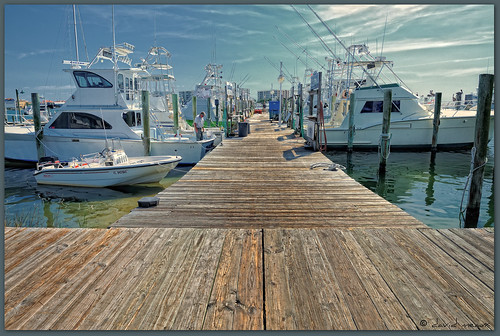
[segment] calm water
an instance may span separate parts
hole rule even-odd
[[[437,152],[435,160],[435,165],[431,164],[431,152],[408,153],[402,152],[392,152],[388,159],[385,180],[378,178],[378,170],[379,160],[377,152],[354,152],[349,163],[345,152],[328,152],[327,156],[333,161],[346,167],[346,173],[363,185],[412,215],[432,228],[455,228],[460,227],[459,216],[463,193],[469,172],[471,155],[469,150],[452,152]],[[478,227],[494,226],[494,186],[493,182],[494,166],[494,148],[492,144],[488,149],[488,161],[485,168],[485,173],[482,191],[482,197]],[[463,203],[463,209],[467,208],[468,194],[466,192]]]
[[[181,178],[191,167],[178,166],[159,182],[154,184],[107,188],[91,188],[44,186],[39,186],[32,175],[34,168],[5,168],[5,217],[6,226],[55,227],[70,227],[105,228],[137,206],[137,201],[143,197],[155,195]]]
[[[378,178],[378,152],[354,152],[348,165],[346,152],[330,152],[326,155],[333,161],[345,166],[349,175],[365,186],[406,211],[429,226],[435,228],[459,228],[459,215],[463,192],[470,167],[470,151],[437,152],[435,165],[431,165],[430,152],[414,153],[392,152],[388,160],[386,178],[382,180]],[[68,188],[53,186],[38,186],[32,176],[33,168],[5,168],[5,209],[7,226],[53,227],[82,227],[105,228],[137,206],[137,200],[146,196],[153,196],[182,177],[191,167],[178,167],[173,170],[158,184],[109,188]],[[494,214],[493,169],[494,165],[493,146],[490,146],[485,173],[479,222],[479,227],[494,226]],[[464,199],[463,209],[467,204],[467,195]]]

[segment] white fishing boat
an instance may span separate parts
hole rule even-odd
[[[133,67],[121,69],[93,69],[92,65],[103,59],[110,60],[111,48],[102,48],[90,65],[83,62],[67,62],[74,67],[64,70],[72,77],[77,89],[43,127],[43,146],[46,156],[55,156],[63,160],[70,160],[76,153],[89,152],[96,152],[105,147],[106,138],[119,138],[126,153],[131,156],[141,156],[145,154],[143,142],[143,115],[140,94],[143,85],[142,78],[150,75],[145,69]],[[151,120],[150,129],[150,155],[173,155],[182,157],[181,164],[195,164],[209,151],[213,148],[214,138],[198,141],[187,136],[179,136],[170,132],[155,122],[154,114],[150,111]],[[29,125],[5,127],[5,158],[12,161],[37,162],[37,156],[34,127]],[[132,45],[124,43],[115,47],[116,58],[130,65],[130,59],[126,56],[134,50]],[[80,64],[84,64],[85,68],[80,68]]]
[[[105,147],[107,138],[119,138],[126,153],[130,156],[141,156],[147,154],[143,141],[144,134],[143,125],[144,116],[142,110],[141,91],[151,89],[149,85],[152,76],[147,65],[169,71],[164,78],[172,81],[171,66],[164,67],[150,60],[145,60],[137,66],[131,66],[132,61],[129,56],[136,48],[128,43],[113,44],[113,47],[102,47],[91,62],[83,62],[79,60],[77,47],[76,61],[62,61],[72,67],[65,70],[71,77],[77,89],[65,102],[43,127],[41,134],[36,135],[32,125],[16,125],[5,128],[5,159],[9,161],[36,163],[38,159],[35,138],[43,135],[42,144],[46,156],[55,156],[65,161],[70,160],[77,153],[96,152]],[[152,106],[148,112],[150,123],[150,146],[149,155],[170,155],[182,157],[181,164],[196,164],[214,146],[214,137],[198,141],[189,136],[181,136],[164,127],[156,115],[158,98],[155,92],[149,92],[152,99]],[[149,52],[157,53],[163,49],[156,47]],[[123,68],[118,68],[118,62],[127,65]],[[102,68],[112,63],[112,68]],[[77,44],[75,30],[75,44]]]
[[[382,133],[384,91],[392,90],[392,107],[389,136],[391,149],[409,149],[413,150],[430,149],[432,143],[433,123],[434,116],[433,111],[420,103],[418,98],[393,71],[391,62],[382,57],[373,57],[370,53],[367,46],[363,44],[348,46],[345,61],[337,63],[339,67],[335,73],[338,77],[334,81],[333,97],[324,99],[330,109],[331,117],[324,120],[324,131],[320,129],[319,136],[320,140],[325,134],[327,147],[342,149],[346,148],[348,143],[350,96],[354,94],[353,120],[354,130],[353,147],[359,149],[376,149],[380,144]],[[451,109],[443,106],[441,112],[437,146],[441,149],[448,149],[472,147],[474,142],[476,110],[460,109]],[[395,75],[394,81],[388,81],[381,77],[385,70]],[[494,112],[492,111],[489,133],[490,140],[493,136],[494,124]],[[313,123],[309,121],[308,132],[312,138]],[[317,107],[312,114],[312,121],[319,116]]]
[[[101,152],[84,155],[78,159],[74,159],[68,162],[61,162],[56,158],[46,157],[40,160],[34,173],[37,184],[88,187],[106,187],[159,182],[164,177],[181,161],[181,157],[177,156],[149,156],[129,158],[122,149],[111,149],[107,148]]]

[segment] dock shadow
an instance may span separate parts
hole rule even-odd
[[[314,151],[306,149],[306,148],[302,146],[303,147],[298,147],[283,151],[283,158],[289,161],[301,158],[306,157],[314,153]]]
[[[297,137],[297,136],[293,134],[289,134],[285,136],[280,136],[276,139],[279,141],[283,141],[287,140],[296,139]]]

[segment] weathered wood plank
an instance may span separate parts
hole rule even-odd
[[[414,330],[418,328],[411,319],[399,300],[378,271],[352,234],[351,230],[343,230],[338,232],[336,236],[345,253],[349,258],[353,267],[381,317],[389,330]],[[321,229],[317,229],[319,236],[326,235],[331,237],[331,230]]]
[[[479,329],[491,329],[494,325],[494,313],[491,307],[493,307],[494,293],[488,287],[475,285],[476,281],[475,276],[468,272],[445,252],[428,240],[423,240],[420,231],[416,230],[391,230],[395,239],[401,247],[407,251],[418,264],[418,268],[424,270],[427,274],[431,274],[434,284],[438,285],[440,289],[444,291],[449,299],[472,320],[475,325],[480,326],[486,323],[489,325]]]
[[[106,281],[106,275],[116,269],[115,263],[122,263],[127,260],[124,255],[125,250],[138,243],[139,236],[136,229],[128,230],[120,230],[116,236],[96,258],[90,262],[79,272],[69,277],[67,282],[47,304],[42,309],[43,313],[36,314],[32,319],[27,320],[20,328],[29,330],[56,329],[62,325],[62,321],[69,320],[76,324],[70,326],[72,329],[88,317],[87,313],[92,306],[86,303],[98,302],[99,294],[99,288],[95,288],[96,282],[100,288],[109,285]]]
[[[446,230],[430,230],[422,229],[420,232],[449,255],[459,264],[492,290],[494,290],[494,274],[475,258],[464,250],[461,246],[446,238]]]
[[[359,277],[351,261],[344,251],[337,238],[338,232],[329,230],[323,230],[318,232],[321,245],[326,254],[326,258],[330,261],[330,267],[338,282],[339,290],[343,295],[357,329],[362,330],[381,330],[388,329]],[[305,241],[309,247],[314,243]]]
[[[67,278],[80,270],[101,251],[109,241],[117,234],[117,230],[107,231],[105,235],[101,235],[101,230],[91,230],[85,236],[85,240],[79,240],[62,252],[61,257],[56,259],[53,264],[47,265],[45,269],[14,287],[13,291],[18,290],[17,292],[9,296],[5,303],[6,311],[6,328],[17,328],[16,326],[23,321],[29,319],[45,305],[64,284]],[[18,289],[23,288],[33,288],[27,295],[26,292]],[[94,239],[97,239],[97,244],[90,242]]]

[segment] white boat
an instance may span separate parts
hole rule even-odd
[[[34,176],[38,184],[70,186],[87,187],[106,187],[159,182],[164,177],[181,161],[181,157],[177,156],[149,156],[129,158],[122,149],[111,149],[107,148],[99,153],[83,155],[79,160],[75,159],[68,162],[62,162],[54,158],[45,158],[38,163]]]
[[[382,131],[384,91],[392,90],[392,111],[390,119],[390,147],[396,149],[430,149],[432,143],[433,123],[434,113],[419,102],[419,98],[408,89],[392,69],[392,62],[387,61],[383,56],[373,57],[370,53],[367,46],[363,44],[357,44],[346,48],[346,60],[336,62],[337,68],[329,72],[337,77],[328,80],[332,85],[332,97],[326,97],[323,101],[327,103],[331,115],[329,119],[325,118],[324,129],[320,131],[320,140],[326,134],[326,143],[328,148],[346,149],[348,143],[349,115],[350,94],[354,94],[354,128],[353,147],[359,149],[376,149],[380,143]],[[442,106],[437,143],[439,149],[467,148],[472,146],[474,142],[476,111],[463,109],[448,109]],[[319,116],[315,107],[310,120],[307,119],[308,137],[313,138],[315,118]],[[494,112],[492,111],[489,133],[489,138],[493,138],[494,122]],[[387,81],[383,70],[392,73],[396,79]],[[304,117],[308,118],[307,110]]]
[[[149,74],[144,68],[130,67],[131,60],[127,57],[135,48],[126,42],[114,47],[116,57],[112,57],[112,48],[101,48],[94,60],[89,65],[84,62],[66,61],[73,68],[64,70],[72,77],[77,89],[43,127],[43,146],[46,156],[55,156],[68,162],[76,153],[97,152],[106,146],[106,138],[119,138],[126,153],[130,156],[141,156],[145,154],[142,138],[143,128],[142,123],[143,119],[140,92],[145,85],[141,78],[150,78]],[[150,111],[151,120],[150,129],[151,139],[150,155],[170,155],[182,157],[181,164],[195,164],[209,151],[213,148],[214,138],[197,141],[191,137],[171,133],[155,122],[154,113]],[[38,158],[36,148],[34,127],[29,125],[5,127],[5,160],[36,163]],[[119,69],[115,66],[111,69],[95,69],[91,67],[100,60],[118,60],[130,66],[124,69]]]
[[[225,85],[229,84],[222,80],[222,65],[213,63],[210,63],[205,66],[205,75],[202,81],[195,87],[194,94],[196,98],[196,111],[197,115],[203,111],[205,112],[205,120],[211,123],[212,121],[217,124],[223,120],[223,102],[225,99]],[[223,139],[226,133],[218,127],[206,127],[204,136],[215,138],[214,143],[215,146],[219,144]],[[192,98],[181,108],[181,113],[184,120],[194,120],[193,109],[193,100]],[[185,133],[195,137],[194,129],[192,128]],[[217,105],[216,100],[221,103]]]

